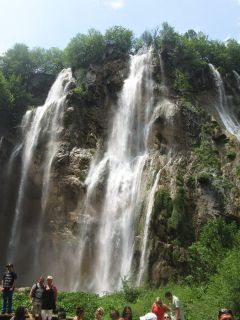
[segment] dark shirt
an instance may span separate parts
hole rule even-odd
[[[3,279],[3,288],[6,290],[10,290],[12,287],[15,279],[16,280],[17,278],[17,274],[15,272],[11,271],[12,272],[6,271],[8,272],[5,272],[2,279]]]
[[[42,310],[50,310],[55,309],[55,296],[54,289],[53,287],[51,288],[45,288],[42,294]]]

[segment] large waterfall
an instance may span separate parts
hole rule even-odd
[[[105,154],[101,159],[97,156],[92,165],[86,180],[87,190],[86,198],[79,217],[81,224],[81,236],[79,240],[78,255],[79,259],[75,266],[78,280],[75,284],[75,289],[82,288],[96,292],[112,291],[120,288],[122,278],[131,276],[131,269],[134,250],[135,226],[142,204],[143,199],[141,191],[144,185],[143,178],[143,171],[148,155],[148,138],[154,105],[153,96],[153,83],[151,75],[151,52],[131,57],[129,78],[125,80],[123,88],[119,96],[116,113],[113,119]],[[90,260],[91,264],[85,265]]]
[[[50,223],[55,223],[49,218],[51,214],[52,196],[55,191],[56,170],[52,168],[62,139],[63,127],[64,107],[68,91],[73,80],[71,69],[66,69],[61,72],[53,85],[43,106],[27,111],[21,123],[21,142],[15,146],[10,157],[6,175],[9,181],[6,194],[10,194],[11,184],[15,172],[19,172],[14,185],[17,191],[12,203],[12,214],[4,220],[9,224],[8,245],[6,259],[24,269],[28,264],[27,258],[31,258],[31,272],[22,275],[21,280],[27,283],[34,277],[44,272],[50,272],[57,276],[58,287],[67,290],[84,290],[100,293],[113,291],[120,288],[125,277],[133,279],[136,284],[140,284],[144,280],[148,265],[150,224],[155,195],[167,155],[160,160],[151,147],[153,143],[154,122],[160,115],[165,117],[165,106],[168,111],[172,109],[165,96],[167,93],[162,60],[160,56],[162,83],[162,101],[154,101],[154,82],[152,78],[152,52],[149,50],[130,58],[129,76],[125,81],[116,103],[112,108],[114,114],[108,125],[108,136],[104,146],[100,147],[91,162],[84,185],[84,193],[79,194],[79,203],[75,210],[78,214],[77,219],[77,228],[66,241],[57,234],[56,238]],[[63,215],[61,204],[57,210],[60,220]],[[71,260],[71,270],[66,268]],[[57,213],[53,219],[58,219]],[[20,165],[16,164],[20,158]]]
[[[39,252],[40,244],[42,239],[43,223],[47,200],[50,182],[51,165],[58,149],[58,143],[59,135],[62,129],[62,124],[64,104],[68,90],[69,84],[73,81],[72,74],[70,69],[65,69],[58,76],[49,93],[44,105],[35,109],[27,111],[22,121],[21,127],[22,129],[22,141],[14,150],[11,158],[9,162],[9,167],[11,167],[16,154],[20,152],[22,163],[21,175],[14,216],[10,234],[8,253],[8,261],[16,261],[19,251],[23,249],[22,242],[31,239],[34,244],[34,266],[39,265]],[[29,175],[35,162],[36,151],[40,148],[40,144],[44,144],[41,155],[41,165],[39,168],[39,174],[41,177],[41,207],[37,216],[36,212],[32,212],[32,217],[26,217],[24,207],[25,199],[28,194]],[[38,222],[35,226],[25,222],[32,219]],[[23,247],[28,248],[29,242]],[[24,229],[22,226],[24,222]]]
[[[218,92],[218,100],[216,104],[215,103],[216,110],[226,130],[235,136],[240,142],[240,125],[238,121],[229,107],[226,95],[223,81],[221,76],[217,69],[211,64],[209,64],[209,66],[214,78],[216,87]]]

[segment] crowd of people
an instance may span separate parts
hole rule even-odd
[[[16,310],[14,315],[12,315],[12,306],[13,293],[15,288],[17,277],[12,264],[8,264],[2,278],[2,294],[3,298],[2,309],[2,314],[8,314],[12,316],[11,320],[25,320],[29,317],[29,320],[51,320],[53,316],[53,313],[58,313],[58,320],[66,320],[66,312],[62,310],[56,310],[57,295],[58,295],[57,289],[53,283],[53,278],[51,275],[47,276],[46,280],[41,276],[38,280],[32,287],[29,294],[29,301],[32,306],[32,314],[23,306],[19,306]],[[169,301],[169,305],[163,303],[162,299],[158,296],[152,306],[151,312],[149,312],[143,316],[140,317],[140,320],[184,320],[184,316],[183,309],[178,298],[169,291],[165,292],[165,298]],[[132,320],[132,311],[131,307],[127,306],[123,310],[121,316],[118,310],[112,310],[109,315],[110,320]],[[228,309],[223,309],[219,311],[218,320],[234,320],[233,312]],[[84,309],[80,306],[76,306],[76,314],[73,320],[84,320]],[[102,307],[98,307],[95,313],[95,320],[102,320],[104,315],[104,311]]]

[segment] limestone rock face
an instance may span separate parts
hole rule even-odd
[[[162,170],[155,195],[150,224],[149,243],[149,262],[146,279],[155,284],[161,284],[184,275],[188,246],[197,239],[202,225],[212,218],[223,215],[227,219],[240,221],[240,181],[238,164],[240,159],[239,142],[219,125],[217,117],[210,109],[216,96],[211,86],[208,92],[196,94],[196,104],[187,104],[179,95],[171,93],[164,97],[160,94],[161,90],[156,89],[154,117],[148,143],[150,158],[144,170],[146,183],[150,189],[149,165],[155,173]],[[128,73],[128,59],[108,62],[100,66],[90,66],[83,76],[81,70],[74,71],[76,79],[84,88],[84,94],[79,92],[73,87],[69,92],[64,112],[63,127],[57,153],[52,163],[51,179],[44,221],[45,238],[43,248],[53,252],[54,260],[62,243],[68,243],[74,248],[77,234],[84,222],[79,220],[79,213],[83,209],[86,190],[85,181],[96,152],[104,154],[106,148],[109,126],[115,111],[118,94]],[[6,187],[0,192],[1,208],[0,223],[6,225],[6,233],[0,237],[0,247],[3,261],[7,256],[7,242],[14,213],[21,166],[21,156],[16,155],[11,175],[8,171],[10,158],[18,138],[4,127],[4,136],[0,145],[0,164],[1,168],[0,183]],[[26,214],[26,226],[32,229],[36,226],[41,205],[42,171],[42,161],[41,144],[36,155],[32,162],[24,207]],[[141,244],[145,208],[143,208],[139,220],[135,241],[134,268],[138,267],[141,251]],[[100,208],[105,186],[105,179],[108,174],[107,169],[97,183],[96,206]],[[35,79],[32,84],[32,91],[45,92],[43,88],[39,89],[37,83],[41,83],[42,79]],[[18,268],[22,272],[28,270],[27,262]],[[43,270],[48,270],[47,263],[43,262]],[[154,65],[155,74],[160,66]],[[161,86],[156,81],[156,87]]]

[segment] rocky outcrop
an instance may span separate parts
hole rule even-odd
[[[201,76],[202,91],[196,93],[196,100],[190,102],[172,90],[168,96],[162,96],[160,88],[161,77],[155,79],[155,98],[156,104],[149,142],[151,158],[149,162],[154,172],[161,172],[155,195],[155,200],[151,217],[149,239],[149,264],[147,272],[147,280],[155,284],[160,284],[184,275],[186,265],[187,247],[197,239],[201,226],[208,220],[222,215],[229,221],[234,220],[240,223],[240,169],[238,164],[240,159],[239,142],[232,136],[223,130],[217,116],[212,107],[216,97],[213,84],[209,86],[203,82],[210,83],[210,74]],[[115,111],[116,100],[128,72],[127,60],[108,61],[100,66],[90,66],[88,70],[75,70],[76,84],[69,92],[64,115],[64,128],[61,133],[61,139],[57,153],[52,166],[51,181],[44,221],[46,236],[40,253],[57,262],[57,252],[63,242],[70,243],[69,247],[75,247],[76,236],[81,227],[82,221],[79,221],[79,213],[82,209],[86,192],[85,180],[92,161],[98,151],[99,157],[106,149],[109,124]],[[41,145],[38,145],[39,152],[32,164],[25,209],[29,213],[26,218],[28,227],[33,228],[38,222],[39,209],[41,202],[40,192],[42,180],[40,167],[42,162],[41,153]],[[1,223],[11,225],[14,209],[14,199],[8,196],[8,201],[2,199],[7,195],[2,193]],[[7,172],[9,165],[8,161],[16,139],[3,140],[0,151],[0,165]],[[141,251],[138,245],[140,241],[145,208],[143,208],[139,220],[138,233],[135,240],[134,266],[138,267]],[[8,180],[9,188],[17,194],[21,159],[18,154],[12,170],[15,174],[16,179]],[[41,96],[46,94],[45,88],[40,88],[42,79],[34,79],[31,90]],[[99,183],[96,197],[100,207],[104,186],[104,177]],[[54,267],[49,261],[43,261],[41,266],[35,270],[36,276],[40,269],[49,270]],[[29,264],[21,261],[19,272],[29,271]],[[148,188],[151,188],[148,168],[146,164],[145,172]],[[7,243],[5,235],[1,240],[1,250],[6,250]],[[155,63],[153,69],[155,76],[161,68]],[[1,176],[1,183],[10,177],[6,174]],[[232,90],[232,94],[238,95],[237,90]],[[66,262],[69,257],[66,252]]]

